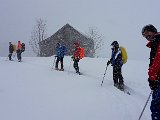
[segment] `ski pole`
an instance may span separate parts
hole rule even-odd
[[[152,94],[154,92],[152,91],[151,91],[148,98],[146,102],[140,115],[138,120],[140,120],[146,107]]]
[[[106,73],[108,65],[107,64],[105,71],[103,78],[101,85],[102,86]]]
[[[54,65],[56,60],[56,55],[55,58],[51,69],[53,70]]]

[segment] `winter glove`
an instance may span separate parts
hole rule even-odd
[[[75,59],[73,55],[71,58],[74,62]]]
[[[108,60],[107,65],[107,66],[111,63],[110,60]]]
[[[122,68],[123,64],[123,61],[121,59],[120,61],[120,65]]]
[[[152,80],[148,79],[149,85],[151,90],[157,90],[159,87],[159,81],[157,80]]]
[[[71,56],[71,59],[74,59],[74,56]]]

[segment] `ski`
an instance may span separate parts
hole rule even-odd
[[[59,71],[66,72],[79,75],[83,75],[83,73],[79,72],[66,71],[63,69],[64,70],[58,69],[53,69],[51,70]]]
[[[79,72],[75,72],[75,74],[79,75],[83,75],[83,73]],[[74,73],[74,72],[73,71],[73,73]]]
[[[123,92],[129,95],[131,95],[131,93],[127,90],[125,89],[121,91],[123,91]]]
[[[76,74],[81,75],[83,74],[79,72],[75,72],[77,73]]]
[[[115,86],[116,88],[125,93],[129,95],[131,95],[131,94],[126,87],[125,85],[123,88],[124,89],[121,89]]]

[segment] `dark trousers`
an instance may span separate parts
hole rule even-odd
[[[151,105],[150,107],[152,114],[151,113],[152,120],[160,120],[160,82],[159,84],[159,89],[153,91]]]
[[[17,57],[18,61],[21,61],[22,57],[21,56],[21,50],[17,50]]]
[[[61,65],[61,69],[63,69],[63,57],[57,57],[56,62],[55,68],[58,68],[58,64],[60,60]]]
[[[114,83],[116,83],[123,84],[123,80],[122,71],[122,66],[118,65],[114,65],[116,66],[113,66],[113,79]]]
[[[74,63],[73,66],[78,74],[79,71],[79,66],[78,65],[79,59],[75,60],[77,59],[74,59]]]
[[[9,56],[9,60],[12,60],[12,53],[9,53],[8,58]]]

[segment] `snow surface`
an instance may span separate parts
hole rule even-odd
[[[128,95],[121,91],[117,89],[113,86],[112,73],[112,66],[108,66],[106,74],[102,88],[101,86],[102,80],[106,66],[107,58],[85,58],[79,62],[80,70],[84,75],[77,75],[73,68],[73,63],[70,56],[64,57],[64,72],[60,71],[51,70],[54,60],[54,56],[51,57],[24,57],[22,62],[18,62],[17,60],[11,61],[6,60],[6,58],[0,58],[0,120],[138,120],[139,116],[149,95],[150,91],[147,80],[147,75],[148,61],[134,61],[130,60],[123,66],[123,70],[124,82],[129,88],[131,95]],[[150,100],[141,119],[142,120],[151,120],[150,115]]]

